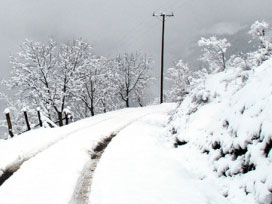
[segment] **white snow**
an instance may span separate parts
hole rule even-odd
[[[251,70],[245,71],[239,68],[230,68],[223,72],[209,75],[205,81],[193,90],[181,104],[168,129],[174,134],[168,138],[173,140],[175,135],[180,141],[188,141],[187,145],[179,147],[181,154],[188,153],[188,149],[196,149],[199,153],[206,157],[206,160],[209,165],[210,172],[201,167],[205,179],[217,178],[214,183],[220,184],[225,190],[221,192],[228,198],[229,202],[236,203],[259,203],[270,204],[272,201],[271,176],[272,164],[272,155],[268,145],[272,143],[272,113],[271,109],[272,105],[272,58],[262,65]],[[191,161],[192,164],[197,161]]]
[[[113,134],[117,134],[107,148],[101,158],[95,171],[91,188],[90,203],[95,204],[154,204],[176,204],[185,203],[222,204],[226,203],[235,204],[270,204],[272,200],[272,155],[271,151],[272,141],[272,80],[272,58],[262,65],[251,70],[245,70],[237,68],[230,68],[222,72],[209,75],[202,83],[194,87],[177,109],[175,104],[166,104],[141,108],[131,108],[99,115],[59,128],[48,129],[42,128],[28,132],[8,140],[0,140],[0,176],[7,171],[19,169],[7,180],[0,187],[0,204],[54,204],[75,203],[74,193],[78,183],[87,164],[93,164],[90,155],[98,142]],[[184,144],[174,148],[177,137]],[[175,109],[174,114],[168,114]]]
[[[185,157],[179,157],[176,150],[165,145],[164,136],[164,127],[167,122],[168,117],[164,114],[157,113],[147,116],[123,130],[118,135],[109,145],[103,155],[98,165],[95,173],[91,192],[90,203],[95,204],[135,204],[166,204],[188,204],[194,204],[205,203],[209,204],[228,203],[226,199],[218,192],[218,188],[212,182],[208,181],[202,182],[192,169],[187,168],[185,160],[189,155]]]
[[[0,188],[0,203],[11,204],[58,203],[68,203],[73,200],[72,196],[85,164],[90,160],[90,153],[99,141],[108,136],[124,128],[136,120],[139,120],[146,115],[156,112],[166,112],[174,108],[172,104],[163,106],[123,110],[96,116],[61,128],[47,129],[40,129],[35,131],[31,131],[22,135],[6,141],[1,141],[0,146],[0,161],[2,172],[19,164],[24,160],[27,160],[21,166]]]
[[[10,113],[10,109],[8,108],[7,107],[4,111],[5,115],[6,114]]]

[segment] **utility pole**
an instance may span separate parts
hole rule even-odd
[[[160,91],[160,103],[163,103],[163,86],[164,76],[163,77],[164,70],[163,72],[164,68],[164,41],[165,25],[165,21],[166,17],[173,17],[174,15],[173,13],[169,14],[162,12],[158,13],[153,13],[153,16],[157,17],[158,16],[162,17],[162,36],[161,53],[161,74]]]

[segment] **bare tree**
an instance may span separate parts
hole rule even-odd
[[[152,59],[144,57],[137,53],[135,54],[127,54],[127,53],[122,56],[119,56],[113,61],[112,66],[113,76],[112,81],[112,85],[115,86],[115,91],[121,100],[125,103],[125,107],[130,107],[130,102],[139,102],[143,96],[143,91],[147,84],[151,79],[149,72],[151,68],[150,64]]]
[[[96,114],[94,113],[106,112],[107,110],[106,105],[109,101],[107,100],[110,95],[110,90],[112,86],[109,84],[108,69],[108,59],[101,57],[96,57],[94,56],[89,59],[89,65],[81,68],[78,75],[79,79],[79,91],[75,93],[75,97],[80,100],[83,104],[82,108],[78,108],[84,117],[93,116]]]

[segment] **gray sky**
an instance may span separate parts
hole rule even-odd
[[[19,46],[25,38],[44,41],[49,37],[53,37],[57,40],[62,41],[66,41],[81,37],[89,41],[93,45],[95,53],[106,56],[111,56],[128,51],[140,51],[152,55],[156,63],[154,69],[158,75],[160,56],[161,20],[152,16],[153,11],[174,11],[175,18],[168,18],[166,24],[166,66],[172,65],[173,61],[179,58],[194,58],[191,52],[196,45],[197,41],[201,35],[224,34],[231,36],[237,34],[241,29],[247,31],[249,25],[256,20],[266,20],[272,24],[272,16],[271,12],[272,4],[272,0],[155,0],[41,0],[0,0],[0,62],[1,78],[6,78],[10,70],[9,59],[9,55],[16,53]]]

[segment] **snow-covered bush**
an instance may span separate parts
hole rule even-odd
[[[176,113],[172,116],[172,120],[168,128],[174,145],[183,144],[180,148],[186,148],[197,149],[199,153],[206,157],[210,167],[212,174],[202,173],[207,177],[217,177],[218,181],[226,189],[221,193],[230,199],[230,202],[238,203],[234,200],[245,201],[241,203],[265,203],[270,204],[272,200],[272,187],[271,189],[272,178],[271,174],[272,168],[272,124],[271,120],[272,92],[271,80],[272,70],[272,59],[269,59],[260,66],[250,70],[246,70],[233,67],[221,72],[208,75],[205,81],[197,86],[188,94],[180,105]],[[246,81],[242,78],[245,74],[249,75]],[[239,199],[235,198],[239,195]]]
[[[226,64],[227,64],[228,67],[237,68],[239,68],[243,70],[250,70],[252,67],[252,63],[251,65],[250,60],[248,54],[240,53],[239,54],[230,56],[230,57]]]

